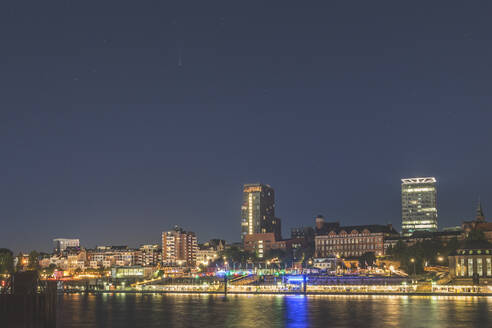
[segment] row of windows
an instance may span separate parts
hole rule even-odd
[[[317,238],[317,244],[320,245],[347,244],[358,244],[367,243],[382,242],[384,238],[380,237],[368,237],[364,238],[337,238],[321,239]]]
[[[484,269],[486,269],[486,276],[492,276],[492,260],[490,257],[485,259],[485,263],[483,258],[475,258],[477,259],[469,258],[466,260],[462,258],[456,261],[456,275],[463,277],[469,276],[467,277],[472,277],[475,272],[480,276],[484,276]],[[476,265],[474,267],[474,261]],[[473,269],[476,268],[476,270]],[[485,268],[484,265],[485,264]]]
[[[360,256],[367,252],[363,251],[344,251],[337,254],[340,255],[342,257],[347,257]],[[324,257],[333,255],[334,254],[329,252],[328,253],[318,254],[323,257]],[[379,251],[377,255],[381,255],[381,251],[380,253]]]
[[[337,234],[336,232],[332,231],[331,231],[327,234],[320,236],[320,238],[338,238],[357,237],[366,236],[377,235],[377,233],[372,233],[366,230],[362,232],[359,233],[356,229],[351,232],[347,232],[343,230]]]
[[[381,244],[363,244],[359,245],[349,245],[323,246],[318,249],[323,251],[328,250],[355,250],[359,249],[368,250],[382,249],[383,248]]]

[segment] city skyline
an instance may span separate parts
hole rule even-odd
[[[279,2],[263,1],[144,1],[124,0],[47,2],[26,0],[0,2],[0,315],[0,327],[204,327],[386,327],[492,326],[492,150],[492,18],[492,1],[392,1],[381,3],[366,1]]]
[[[486,211],[492,207],[492,154],[490,150],[492,113],[489,81],[492,74],[489,3],[460,5],[429,3],[424,8],[412,3],[393,3],[379,7],[369,3],[357,4],[328,2],[312,4],[237,4],[199,3],[191,8],[183,3],[136,3],[124,0],[101,3],[96,7],[86,1],[68,4],[12,2],[2,13],[1,23],[5,34],[1,56],[0,138],[2,183],[0,187],[0,238],[5,246],[17,250],[50,249],[50,239],[63,236],[78,238],[86,245],[156,243],[160,237],[153,231],[169,229],[176,224],[193,230],[203,241],[217,236],[238,241],[242,183],[261,181],[273,185],[276,191],[276,216],[282,220],[283,235],[289,227],[309,224],[317,213],[353,225],[375,222],[401,227],[400,178],[416,176],[435,176],[439,182],[439,223],[451,227],[472,216],[479,195]]]
[[[241,207],[242,215],[240,216],[241,220],[237,220],[241,223],[241,236],[238,240],[234,239],[224,239],[230,242],[243,242],[242,238],[244,230],[244,203],[249,200],[249,195],[251,192],[256,193],[264,192],[272,194],[267,208],[275,209],[275,192],[273,187],[268,184],[258,183],[251,183],[242,185],[243,199]],[[112,243],[107,241],[91,245],[80,243],[78,236],[65,236],[54,238],[51,241],[56,242],[61,240],[66,241],[76,241],[81,247],[88,248],[96,248],[100,246],[123,244],[132,248],[136,248],[149,244],[163,244],[164,232],[162,232],[158,240],[152,239],[148,239],[140,241],[135,244],[124,243]],[[438,181],[433,177],[421,178],[423,177],[415,177],[411,178],[401,178],[402,186],[401,192],[403,197],[404,191],[403,186],[408,183],[410,186],[431,183],[435,189]],[[281,236],[289,236],[292,228],[304,227],[315,227],[312,221],[302,225],[300,224],[284,227],[281,232],[286,234]],[[482,213],[482,217],[487,217],[483,215],[483,204],[481,198],[479,198],[473,213]],[[404,218],[400,216],[400,226],[382,222],[368,222],[368,224],[377,225],[381,225],[390,224],[395,227],[403,227]],[[200,232],[195,236],[198,242],[202,242],[216,238],[222,238],[223,236],[214,235],[209,238],[200,238]],[[174,224],[173,227],[163,228],[163,231],[173,231],[176,229],[182,230],[183,229],[179,224]],[[350,223],[340,218],[328,218],[328,222],[342,222],[347,225]],[[434,230],[423,229],[422,231],[436,231],[445,228],[453,227],[450,225],[444,226],[439,224],[438,229]],[[253,233],[272,232],[276,232],[273,230],[269,231],[263,230],[252,231]],[[457,225],[461,225],[463,221],[475,217],[472,215],[461,220]],[[404,228],[397,231],[403,236],[411,236],[404,233]],[[317,219],[321,213],[311,217],[311,221]],[[404,209],[403,198],[401,200],[401,209]],[[185,227],[186,230],[195,230],[191,227]],[[39,248],[36,250],[45,251],[45,249]],[[434,203],[436,196],[434,194]],[[257,190],[253,188],[261,188]],[[433,193],[437,193],[434,189]]]

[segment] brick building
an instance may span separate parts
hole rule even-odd
[[[196,256],[198,248],[196,235],[192,232],[185,231],[177,226],[176,225],[174,230],[168,231],[162,233],[162,262],[166,265],[174,266],[175,265],[181,266],[182,265],[194,266],[196,263]]]
[[[162,262],[162,251],[159,245],[153,244],[149,244],[151,245],[144,245],[140,246],[138,254],[138,260],[136,264],[142,266],[156,266],[160,263]]]
[[[485,218],[483,210],[480,201],[476,211],[476,216],[475,220],[467,221],[462,222],[462,229],[466,238],[471,231],[481,231],[484,235],[487,241],[492,242],[492,222],[487,222]]]
[[[390,225],[369,225],[347,226],[341,226],[337,223],[325,223],[320,221],[318,216],[317,221],[317,234],[315,237],[315,258],[326,258],[335,255],[342,257],[357,257],[368,252],[372,252],[379,256],[384,254],[384,239],[391,237],[398,236],[398,232]],[[325,225],[330,228],[324,228]]]

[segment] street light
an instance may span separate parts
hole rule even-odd
[[[393,265],[390,265],[389,268],[389,276],[391,276],[392,272],[394,272],[395,269]]]
[[[412,258],[411,257],[410,262],[413,263],[414,271],[414,275],[416,275],[416,273],[415,260],[416,259]]]

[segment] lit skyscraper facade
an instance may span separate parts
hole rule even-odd
[[[401,180],[402,204],[402,234],[405,236],[411,236],[414,232],[427,231],[437,231],[438,227],[437,223],[436,190],[436,179],[433,177],[426,177],[424,178],[409,178]]]
[[[243,201],[241,209],[241,240],[244,241],[244,235],[262,233],[275,233],[276,238],[281,239],[281,232],[280,219],[275,218],[275,204],[274,191],[272,187],[268,185],[258,184],[246,184],[243,188]]]

